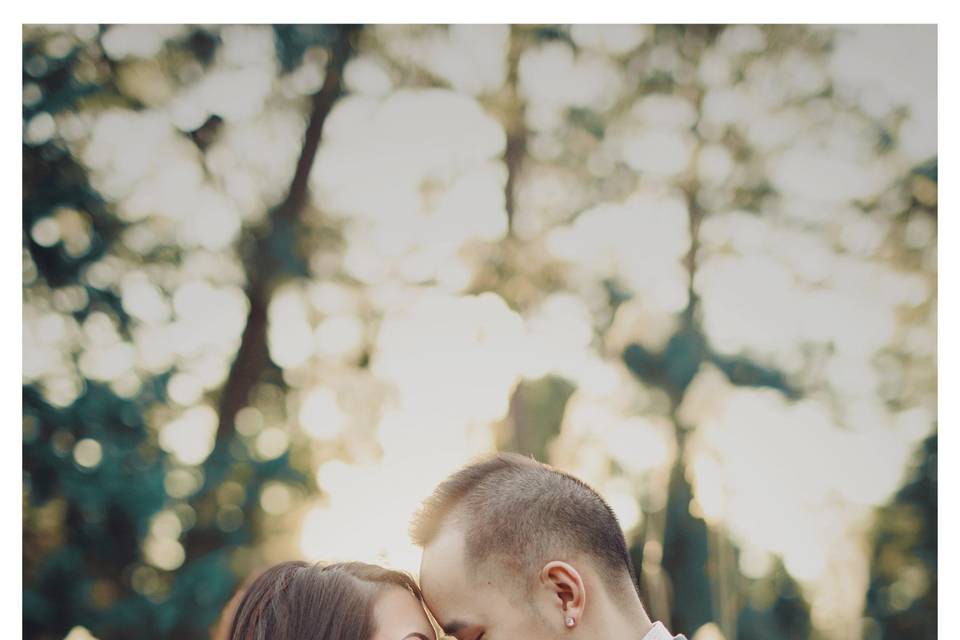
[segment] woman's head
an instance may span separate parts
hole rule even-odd
[[[246,588],[233,614],[228,636],[229,640],[402,640],[435,640],[435,635],[422,606],[420,592],[413,580],[405,574],[358,562],[318,565],[300,561],[280,563],[264,572]]]

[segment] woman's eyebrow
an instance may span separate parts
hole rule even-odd
[[[429,640],[426,636],[422,634],[417,632],[413,632],[405,636],[402,640],[406,640],[409,638],[416,638],[419,640]]]
[[[454,620],[449,623],[449,624],[442,627],[445,634],[449,636],[455,636],[459,630],[468,626],[468,624],[462,621]]]

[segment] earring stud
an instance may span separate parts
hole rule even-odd
[[[566,617],[565,622],[566,626],[570,628],[572,628],[575,624],[575,619],[572,617]]]

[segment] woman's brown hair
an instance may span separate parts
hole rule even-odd
[[[298,561],[290,561],[273,566],[258,577],[246,588],[232,615],[227,640],[370,640],[376,631],[373,609],[378,595],[388,586],[400,586],[422,601],[422,596],[413,579],[406,574],[359,562],[340,563],[324,565]]]

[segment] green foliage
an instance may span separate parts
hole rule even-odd
[[[666,523],[663,538],[663,568],[671,578],[674,594],[684,594],[673,599],[670,614],[674,628],[695,630],[707,623],[718,619],[718,613],[712,605],[712,591],[708,567],[708,528],[704,520],[691,514],[689,506],[693,497],[690,485],[685,477],[683,468],[679,466],[672,471],[670,482],[670,499],[666,511]]]
[[[51,406],[38,384],[23,385],[24,540],[23,633],[30,639],[62,638],[77,624],[89,629],[102,640],[135,636],[145,638],[205,638],[240,578],[231,562],[232,552],[249,546],[256,538],[259,493],[264,483],[275,479],[302,486],[305,476],[290,468],[288,455],[265,461],[255,460],[242,438],[225,438],[197,471],[201,483],[188,496],[170,497],[168,473],[179,465],[158,444],[156,432],[146,425],[145,416],[151,406],[170,402],[165,391],[172,369],[143,381],[135,397],[123,397],[101,383],[85,379],[79,397],[67,407]],[[126,226],[90,182],[86,170],[61,142],[54,139],[39,145],[23,144],[23,245],[37,271],[32,287],[42,291],[72,286],[79,301],[71,314],[81,322],[93,312],[106,313],[126,335],[130,318],[116,292],[92,286],[85,277],[87,268],[113,249],[124,253],[118,239]],[[78,65],[109,65],[106,57],[91,61],[91,50],[72,49],[65,57],[53,58],[42,51],[43,38],[24,41],[24,81],[37,84],[43,98],[24,110],[25,123],[38,113],[78,112],[89,99],[111,100],[119,96],[111,75],[101,75],[98,82],[80,82]],[[184,563],[172,570],[159,569],[146,562],[143,548],[155,515],[169,509],[179,510],[191,524],[183,535]],[[76,211],[89,225],[89,246],[71,252],[63,242],[41,246],[30,233],[38,222],[65,209]],[[247,492],[238,506],[242,515],[238,526],[225,530],[217,520],[216,489],[228,480],[241,481]],[[205,29],[195,29],[186,38],[170,44],[208,64],[219,40]],[[75,444],[86,438],[98,443],[99,458],[92,468],[75,460]],[[277,45],[287,51],[323,42],[323,38],[304,39],[300,29],[295,43]]]
[[[296,68],[301,64],[304,54],[312,47],[328,48],[332,46],[337,37],[338,27],[329,25],[287,24],[289,25],[274,25],[276,52],[283,71],[288,72]]]
[[[805,601],[799,587],[783,567],[779,566],[771,577],[753,581],[744,588],[746,602],[738,617],[737,624],[739,640],[801,640],[809,637],[811,630],[809,607]],[[750,597],[751,592],[760,591],[759,596]]]
[[[918,453],[921,461],[914,476],[899,492],[891,504],[881,509],[874,531],[874,548],[871,560],[871,582],[867,597],[866,613],[875,621],[869,629],[871,640],[890,640],[897,638],[935,639],[937,635],[937,437],[933,436],[926,440]]]

